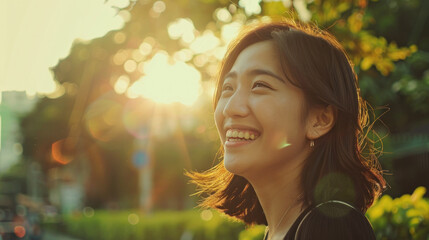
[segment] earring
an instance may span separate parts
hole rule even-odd
[[[314,147],[314,140],[311,140],[310,143],[310,147]]]

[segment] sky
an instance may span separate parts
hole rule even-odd
[[[113,7],[125,7],[129,4],[128,0],[82,0],[0,0],[0,91],[26,91],[28,95],[41,94],[53,92],[56,86],[49,68],[55,66],[60,59],[67,57],[75,39],[85,40],[85,41],[104,36],[109,31],[122,28],[124,21]]]

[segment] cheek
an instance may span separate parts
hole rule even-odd
[[[270,142],[278,148],[283,148],[289,146],[289,144],[295,143],[303,134],[304,130],[304,124],[302,120],[300,104],[295,102],[293,104],[288,101],[283,102],[278,100],[276,103],[272,102],[271,107],[259,108],[261,109],[260,113],[265,121],[263,124],[268,129],[264,129],[270,132]]]

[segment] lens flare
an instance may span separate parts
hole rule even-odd
[[[282,140],[278,146],[279,149],[282,149],[287,147],[291,145],[291,144],[287,142],[287,139],[284,139],[283,142]]]
[[[149,136],[149,131],[151,122],[154,112],[154,103],[147,101],[141,101],[137,100],[130,100],[125,106],[123,110],[122,117],[122,121],[125,128],[130,134],[139,139],[147,139]]]
[[[103,142],[107,142],[112,140],[121,133],[121,121],[122,105],[116,101],[111,98],[109,94],[108,94],[101,97],[95,101],[88,107],[86,112],[84,116],[85,124],[88,131],[93,138]]]
[[[340,199],[344,201],[351,202],[355,202],[356,194],[356,189],[352,179],[345,174],[337,172],[332,172],[334,173],[329,173],[322,177],[317,184],[315,188],[314,194],[314,198],[316,202],[325,202],[332,199]],[[322,212],[328,216],[333,217],[329,215],[334,213]]]
[[[127,95],[133,98],[137,96],[150,99],[159,103],[169,104],[178,102],[188,106],[193,104],[199,96],[201,91],[201,76],[200,72],[190,65],[183,62],[170,62],[174,59],[164,52],[158,52],[152,59],[143,65],[145,75],[140,79],[135,82],[128,88]]]
[[[65,165],[71,162],[72,161],[72,157],[68,156],[63,153],[63,149],[69,148],[66,146],[72,143],[70,143],[71,140],[66,139],[62,139],[53,143],[51,147],[51,155],[54,161],[55,161],[61,164]]]

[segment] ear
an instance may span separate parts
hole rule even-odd
[[[307,120],[307,130],[306,137],[311,140],[317,139],[329,132],[335,124],[336,116],[336,110],[333,106],[329,105],[325,107],[316,107],[310,110]]]

